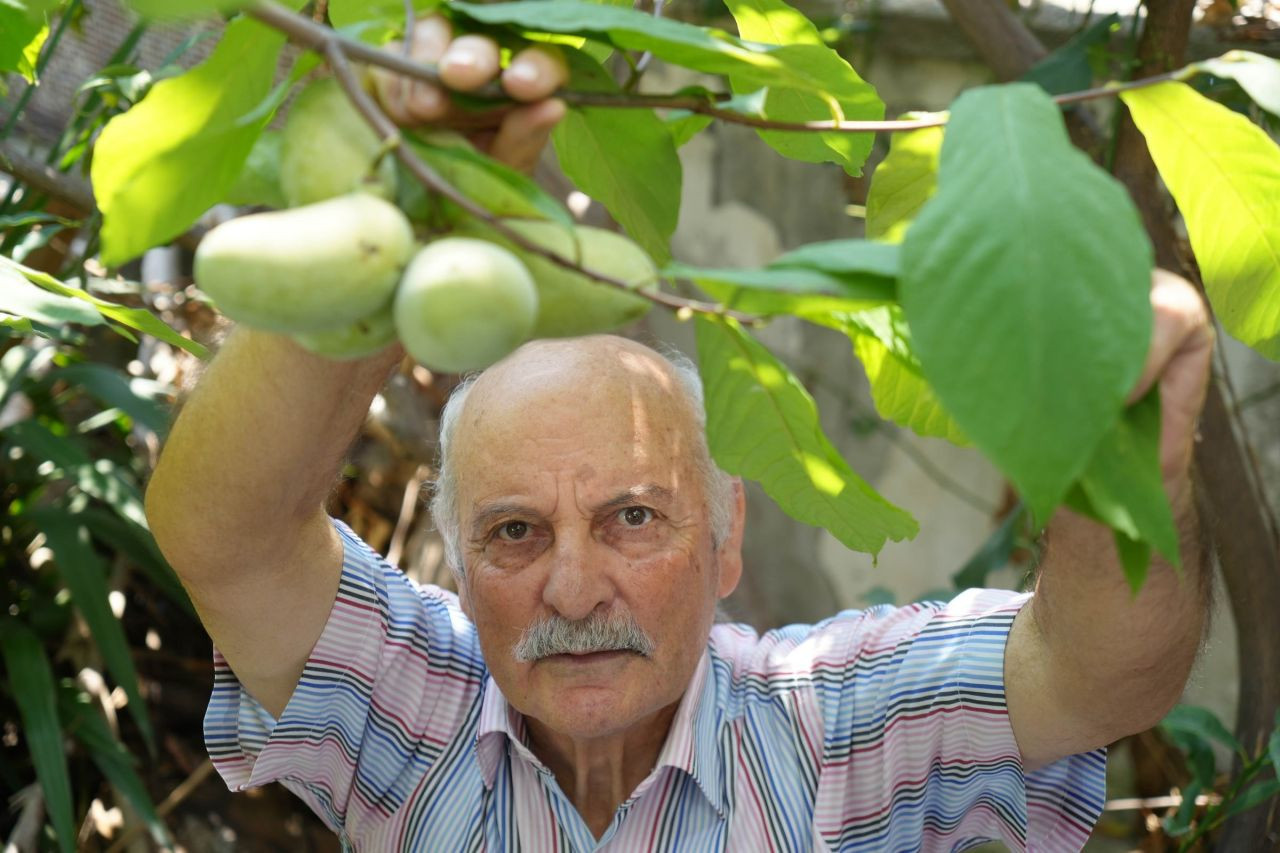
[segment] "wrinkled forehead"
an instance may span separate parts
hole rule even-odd
[[[541,341],[524,347],[480,376],[468,397],[458,422],[455,463],[463,484],[478,467],[555,465],[604,466],[614,471],[681,465],[693,459],[699,425],[686,391],[670,363],[652,350],[624,339],[600,336],[566,341]]]

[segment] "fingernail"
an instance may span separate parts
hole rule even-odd
[[[443,67],[474,68],[480,64],[480,58],[477,52],[467,47],[459,47],[448,50],[439,64]]]
[[[533,63],[525,62],[514,62],[505,70],[504,77],[509,81],[523,83],[532,83],[537,82],[540,76],[539,70]]]

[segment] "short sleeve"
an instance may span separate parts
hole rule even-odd
[[[848,612],[818,625],[792,652],[812,657],[814,692],[823,722],[823,756],[815,808],[816,830],[833,849],[960,851],[992,839],[1004,842],[1011,850],[1062,851],[1081,849],[1101,811],[1105,793],[1105,750],[1069,757],[1031,773],[1025,773],[1007,712],[1004,679],[1004,650],[1014,618],[1030,596],[1006,591],[970,590],[948,603]]]
[[[334,521],[344,545],[343,567],[336,600],[297,686],[280,719],[276,721],[242,686],[218,650],[214,651],[215,679],[204,727],[206,746],[218,772],[233,791],[280,781],[301,797],[336,832],[346,835],[356,821],[384,819],[402,804],[472,713],[486,675],[474,630],[452,594],[433,586],[419,587],[381,558],[341,522]]]

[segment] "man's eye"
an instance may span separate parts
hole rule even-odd
[[[498,533],[499,538],[510,541],[518,541],[523,539],[528,535],[529,531],[528,524],[521,521],[511,521],[504,524],[499,528]]]
[[[628,507],[621,511],[620,516],[623,522],[630,526],[641,526],[653,519],[654,515],[653,511],[646,507]]]

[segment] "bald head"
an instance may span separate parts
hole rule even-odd
[[[501,453],[556,453],[557,443],[572,447],[578,431],[590,428],[608,431],[613,453],[629,454],[640,464],[646,455],[663,454],[686,459],[696,473],[697,485],[705,499],[714,542],[723,542],[731,525],[734,499],[732,479],[713,464],[705,444],[702,387],[696,368],[684,355],[665,356],[641,344],[613,335],[531,341],[455,390],[442,414],[438,473],[432,505],[433,518],[444,540],[447,563],[461,582],[464,569],[459,535],[461,487],[480,464],[502,464]]]

